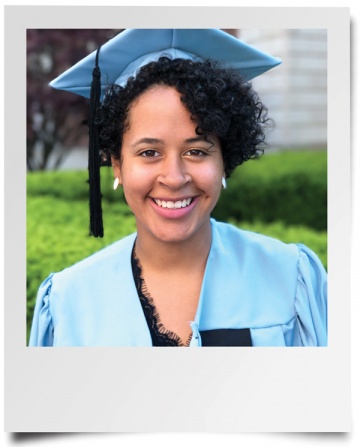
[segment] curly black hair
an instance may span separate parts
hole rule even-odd
[[[183,59],[173,59],[163,56],[158,61],[152,62],[142,67],[134,77],[130,77],[124,87],[113,85],[108,87],[97,117],[97,123],[100,128],[100,146],[108,163],[112,157],[119,160],[122,143],[122,136],[128,125],[127,117],[131,105],[134,100],[151,87],[155,85],[164,85],[174,87],[180,94],[181,100],[189,111],[192,119],[196,124],[196,133],[205,137],[216,134],[219,139],[225,168],[225,175],[229,178],[235,167],[250,159],[257,158],[263,153],[265,145],[265,129],[269,123],[267,115],[267,109],[261,102],[257,94],[252,88],[251,84],[243,79],[236,70],[221,67],[219,63],[211,60],[203,61],[195,61]]]

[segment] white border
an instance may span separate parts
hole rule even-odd
[[[5,335],[5,430],[23,432],[87,431],[129,432],[272,432],[277,431],[302,432],[339,432],[350,430],[350,286],[349,275],[350,223],[349,40],[349,10],[344,8],[262,8],[261,15],[257,8],[187,8],[170,7],[165,14],[163,8],[113,7],[19,7],[5,8],[5,97],[6,105],[5,128],[5,147],[25,152],[25,120],[18,111],[25,110],[25,31],[27,27],[42,28],[201,27],[242,28],[324,28],[328,29],[329,55],[329,267],[330,280],[329,347],[322,349],[261,349],[161,350],[101,348],[33,349],[24,347],[26,283],[18,278],[25,278],[25,218],[25,186],[26,169],[24,156],[23,161],[10,150],[5,152],[5,212],[6,216],[5,267]]]

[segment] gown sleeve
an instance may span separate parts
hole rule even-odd
[[[320,260],[314,252],[304,245],[299,244],[299,258],[297,287],[295,299],[295,309],[298,323],[297,340],[295,345],[304,346],[327,346],[327,274]]]
[[[41,285],[38,291],[31,330],[29,342],[29,346],[53,346],[53,323],[50,311],[50,298],[53,274],[51,274]]]

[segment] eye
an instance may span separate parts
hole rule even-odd
[[[189,149],[191,150],[187,151],[185,155],[188,155],[199,158],[206,157],[208,155],[207,151],[206,151],[202,149]]]
[[[160,153],[153,149],[147,149],[139,154],[140,156],[148,158],[152,158],[160,156]]]

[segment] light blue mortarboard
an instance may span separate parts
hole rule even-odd
[[[107,86],[113,84],[124,85],[129,77],[135,76],[138,69],[150,62],[158,60],[162,56],[195,60],[213,59],[218,61],[225,67],[238,70],[244,79],[248,81],[280,64],[281,60],[254,47],[219,29],[127,29],[113,38],[60,75],[50,83],[53,88],[72,92],[90,99],[89,140],[89,177],[90,199],[90,235],[103,237],[100,182],[100,157],[98,143],[98,131],[94,123],[95,112],[103,96]]]
[[[101,47],[99,58],[99,65],[101,72],[102,86],[102,95],[107,85],[112,84],[124,85],[130,76],[134,76],[140,67],[165,55],[175,58],[182,58],[195,60],[214,59],[220,62],[225,66],[237,69],[245,79],[249,80],[263,73],[280,64],[281,60],[262,51],[219,29],[127,29],[110,40]],[[54,88],[69,91],[88,98],[90,97],[92,72],[95,65],[96,51],[94,51],[55,79],[49,84]]]

